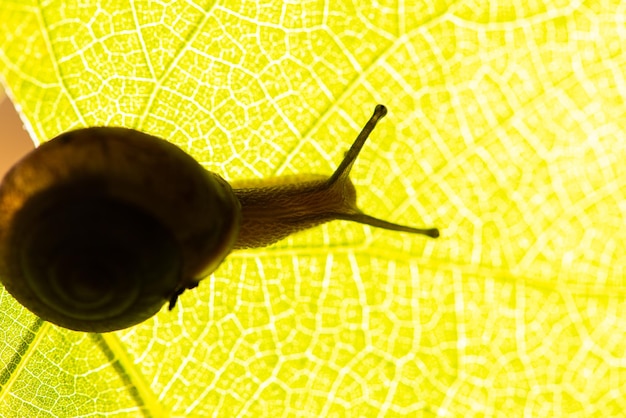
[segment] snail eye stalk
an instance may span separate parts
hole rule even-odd
[[[273,179],[272,186],[248,188],[244,186],[234,188],[234,192],[242,206],[242,221],[235,249],[263,247],[274,243],[294,233],[334,220],[346,220],[394,231],[425,235],[436,239],[439,235],[438,228],[417,228],[393,223],[365,214],[356,204],[356,190],[349,176],[350,171],[366,141],[378,123],[387,113],[386,107],[378,104],[373,113],[333,174],[325,179],[316,176],[314,180],[310,179],[297,182],[288,177],[282,182],[280,177]]]

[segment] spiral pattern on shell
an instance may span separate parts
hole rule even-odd
[[[228,184],[218,176],[208,172],[191,157],[174,145],[155,137],[131,129],[104,127],[94,127],[67,132],[42,145],[28,155],[7,174],[0,187],[0,278],[8,291],[22,304],[43,319],[64,327],[82,331],[107,332],[132,326],[153,316],[166,302],[186,288],[194,287],[201,278],[215,270],[232,248],[239,226],[239,204]]]

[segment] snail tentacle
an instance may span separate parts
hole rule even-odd
[[[254,248],[263,247],[274,243],[294,233],[334,220],[346,220],[385,229],[424,235],[434,238],[440,236],[437,228],[422,229],[391,223],[363,213],[356,204],[356,190],[349,177],[350,171],[365,143],[377,124],[387,113],[386,107],[379,104],[333,174],[327,178],[317,175],[312,175],[301,178],[287,177],[273,179],[273,184],[265,186],[246,187],[245,182],[233,183],[233,191],[242,205],[242,221],[237,241],[234,245],[234,249]]]

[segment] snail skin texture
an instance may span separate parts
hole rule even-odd
[[[438,229],[419,229],[390,223],[362,213],[356,205],[356,191],[349,177],[350,170],[367,138],[387,110],[379,104],[338,167],[330,177],[314,176],[282,177],[229,184],[217,174],[208,171],[178,147],[164,140],[135,130],[116,127],[92,127],[66,132],[36,148],[13,167],[0,184],[0,279],[9,293],[28,309],[46,321],[74,330],[90,332],[107,332],[127,328],[150,318],[169,301],[170,310],[183,290],[196,287],[201,279],[213,272],[233,249],[266,247],[293,233],[336,219],[352,221],[386,229],[438,237]]]

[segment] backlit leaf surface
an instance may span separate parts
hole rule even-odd
[[[0,75],[35,139],[41,142],[71,128],[94,125],[124,125],[167,138],[195,156],[205,167],[231,179],[333,170],[377,102],[391,109],[366,146],[353,172],[361,207],[371,214],[400,223],[440,227],[443,236],[437,240],[335,222],[292,237],[268,249],[233,253],[215,274],[182,297],[173,313],[164,309],[154,319],[128,330],[100,335],[71,332],[38,320],[5,292],[0,293],[0,415],[5,416],[383,416],[407,415],[440,416],[610,416],[626,409],[626,300],[625,296],[626,124],[626,4],[619,1],[522,1],[310,2],[110,1],[104,2],[1,0],[0,11]]]

